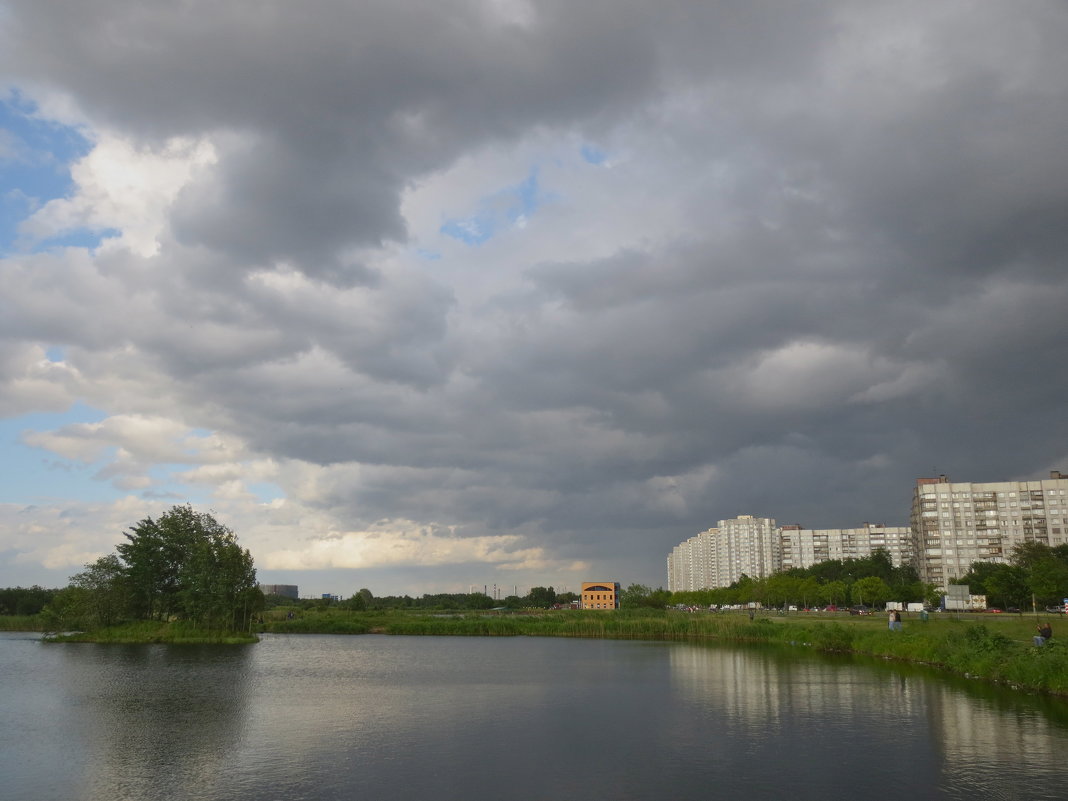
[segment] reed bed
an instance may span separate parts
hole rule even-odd
[[[82,643],[87,642],[121,644],[157,643],[178,644],[245,644],[258,642],[258,637],[254,634],[229,631],[209,630],[198,628],[184,622],[171,622],[140,621],[84,632],[63,633],[47,635],[42,639],[46,643]]]

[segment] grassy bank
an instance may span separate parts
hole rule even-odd
[[[763,642],[824,652],[851,653],[934,666],[956,674],[1028,689],[1068,696],[1068,647],[1056,638],[1044,647],[1034,648],[1031,640],[1037,620],[1032,616],[1004,615],[949,616],[935,615],[927,622],[907,618],[903,632],[890,632],[883,617],[852,617],[843,614],[809,615],[761,615],[751,622],[746,614],[695,614],[649,610],[606,612],[563,611],[523,614],[459,613],[421,614],[402,612],[351,612],[328,610],[303,614],[267,613],[262,630],[281,633],[376,633],[402,635],[505,636],[544,636],[652,640],[667,639],[728,642]],[[1056,628],[1061,622],[1051,617]]]
[[[31,631],[35,632],[44,630],[42,621],[40,615],[4,615],[0,617],[0,630],[5,631],[17,631],[24,632]]]
[[[63,643],[80,642],[133,644],[140,643],[200,644],[238,644],[259,642],[256,635],[238,632],[206,630],[193,627],[187,624],[177,622],[172,623],[141,621],[86,632],[46,635],[42,641],[53,643]]]

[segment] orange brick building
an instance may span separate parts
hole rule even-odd
[[[583,582],[581,589],[582,609],[619,609],[620,582]]]

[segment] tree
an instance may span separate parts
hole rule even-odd
[[[365,598],[361,593],[356,593],[343,603],[343,607],[351,611],[365,611],[367,608],[367,603]]]
[[[1031,593],[1025,569],[1016,565],[998,564],[998,569],[987,578],[985,584],[988,603],[992,603],[1005,607],[1014,607],[1022,608],[1029,603]]]
[[[527,606],[538,608],[550,608],[556,601],[556,593],[553,587],[532,587],[526,599]]]
[[[183,618],[213,628],[244,628],[253,613],[262,608],[263,596],[257,587],[255,571],[250,553],[238,545],[234,533],[209,514],[195,512],[189,505],[174,507],[155,521],[150,518],[141,521],[125,534],[127,542],[116,546],[124,566],[132,612],[138,617],[153,619]]]
[[[848,597],[848,586],[843,580],[834,580],[827,582],[821,586],[821,591],[824,599],[831,605],[837,605],[845,601]]]
[[[889,586],[883,579],[876,576],[869,576],[856,580],[851,589],[851,595],[854,602],[861,605],[880,605],[889,600],[892,593]]]
[[[1044,605],[1060,602],[1068,588],[1068,561],[1062,545],[1055,549],[1039,542],[1025,542],[1015,546],[1010,559],[1012,565],[1022,570],[1029,590],[1039,604]]]
[[[109,554],[85,565],[85,571],[70,577],[70,585],[83,591],[81,595],[83,602],[83,616],[96,626],[109,626],[119,621],[127,612],[127,585],[125,572],[122,563],[115,554]]]

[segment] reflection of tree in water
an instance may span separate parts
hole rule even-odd
[[[248,669],[252,650],[247,646],[88,645],[71,648],[65,661],[65,692],[68,703],[79,711],[78,719],[88,759],[87,797],[97,799],[194,798],[215,785],[220,773],[225,771],[246,724]]]

